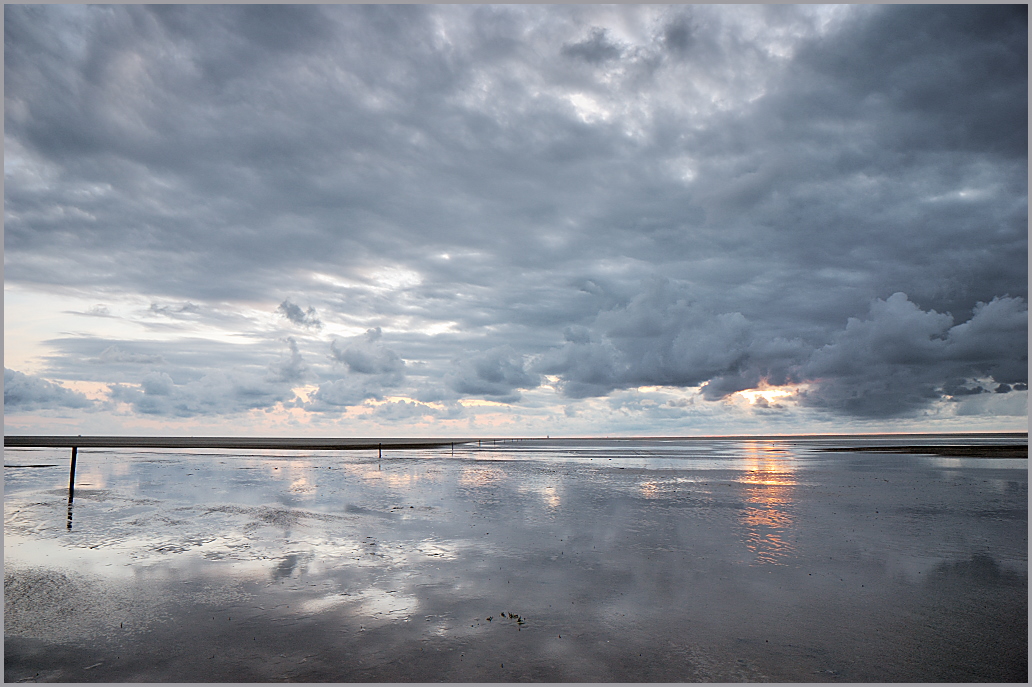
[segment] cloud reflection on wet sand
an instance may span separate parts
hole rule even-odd
[[[74,528],[64,529],[64,501],[47,470],[5,470],[5,677],[74,680],[419,680],[659,681],[1009,679],[1027,670],[1027,461],[939,466],[919,456],[819,453],[786,441],[641,442],[550,442],[449,453],[417,452],[381,461],[361,455],[190,456],[171,452],[159,463],[128,450],[80,456],[104,477],[105,488],[76,489]],[[43,453],[22,463],[58,463]],[[976,630],[989,644],[969,641]]]

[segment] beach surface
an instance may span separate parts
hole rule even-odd
[[[1027,681],[1027,486],[1027,438],[1008,435],[914,437],[550,440],[471,443],[378,452],[379,440],[351,450],[266,448],[79,448],[74,500],[68,502],[68,448],[5,448],[5,680],[77,682],[364,681],[732,682]]]

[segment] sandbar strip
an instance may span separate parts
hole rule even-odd
[[[397,439],[359,438],[285,438],[263,437],[161,437],[127,436],[12,436],[4,436],[4,447],[122,448],[215,449],[327,450],[412,449],[438,448],[469,443],[469,439],[442,439],[420,438]]]

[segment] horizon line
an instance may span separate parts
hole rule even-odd
[[[344,436],[314,437],[205,435],[19,435],[4,435],[4,447],[60,447],[155,448],[159,447],[176,448],[258,448],[262,446],[277,449],[287,448],[288,443],[310,449],[338,450],[370,448],[433,448],[447,445],[490,442],[537,441],[662,440],[741,440],[869,437],[997,436],[1028,439],[1028,432],[1002,431],[961,432],[887,432],[851,433],[684,435],[614,435],[546,436],[416,437],[348,437]]]

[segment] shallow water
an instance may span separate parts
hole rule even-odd
[[[80,449],[73,503],[69,507],[67,449],[6,449],[5,474],[5,679],[72,681],[411,681],[826,681],[1021,680],[1027,679],[1027,460],[851,452],[822,454],[821,447],[893,443],[884,439],[536,440],[397,452],[344,452]]]

